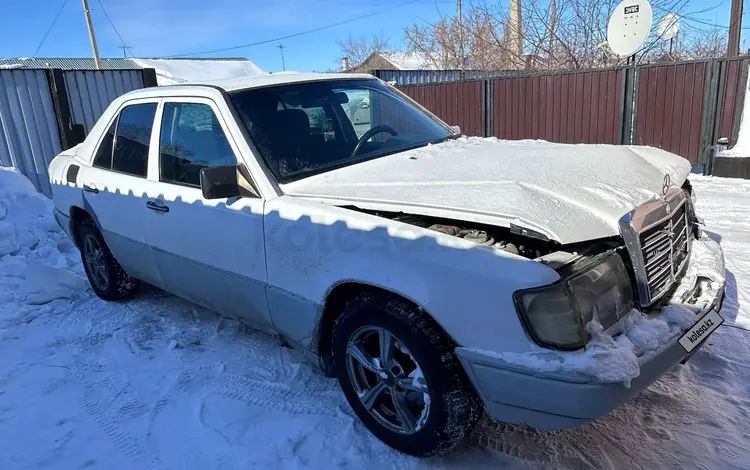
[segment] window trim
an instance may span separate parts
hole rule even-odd
[[[96,147],[95,151],[93,153],[93,157],[91,161],[91,166],[95,168],[108,171],[112,171],[112,167],[114,150],[114,144],[119,124],[119,119],[120,115],[119,112],[115,114],[114,121],[108,122],[106,128],[105,132],[101,135]],[[114,132],[111,146],[110,147],[110,157],[109,159],[110,167],[108,168],[101,166],[95,164],[97,155],[103,144],[103,141],[108,133],[109,129],[114,125]]]
[[[159,101],[155,101],[151,101],[135,102],[136,103],[130,102],[120,108],[117,114],[117,123],[115,128],[115,132],[113,140],[112,156],[111,161],[111,168],[108,170],[115,173],[132,177],[146,180],[148,179],[151,154],[151,138],[153,135],[153,128],[155,123],[155,119],[159,108]],[[146,170],[146,174],[142,176],[114,169],[114,151],[115,151],[121,117],[122,113],[127,107],[145,104],[150,104],[153,103],[157,106],[154,112],[154,120],[152,120],[151,129],[151,135],[149,138],[149,147],[147,155]]]
[[[185,96],[163,96],[155,117],[159,122],[157,133],[152,132],[152,139],[156,138],[158,144],[153,148],[157,158],[156,162],[155,175],[154,181],[163,184],[195,190],[201,191],[200,185],[195,185],[170,181],[161,181],[161,155],[160,148],[164,108],[169,103],[200,104],[204,104],[209,106],[216,117],[220,127],[235,157],[237,164],[243,165],[247,168],[244,156],[229,127],[219,105],[213,99],[203,96]],[[259,195],[262,194],[256,181],[256,179],[248,169],[247,173],[248,181]],[[262,196],[253,199],[264,199]]]
[[[104,131],[98,137],[95,148],[95,151],[91,153],[90,167],[100,170],[114,173],[125,176],[147,180],[150,173],[151,149],[151,140],[149,143],[149,149],[147,165],[147,172],[146,177],[139,176],[113,169],[114,155],[114,146],[116,142],[117,132],[119,125],[119,121],[122,111],[128,106],[139,104],[155,103],[157,106],[154,119],[159,115],[160,109],[161,97],[149,97],[145,98],[138,98],[122,102],[107,123]],[[108,130],[112,125],[115,121],[115,133],[113,139],[111,153],[110,167],[106,168],[94,165],[97,153]],[[157,121],[153,120],[152,127],[151,137],[153,140],[154,132],[153,124]]]

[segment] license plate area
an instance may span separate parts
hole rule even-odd
[[[725,321],[718,312],[712,309],[705,314],[679,338],[679,342],[685,351],[689,353],[697,347],[714,331]]]

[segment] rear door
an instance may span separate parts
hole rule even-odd
[[[217,104],[212,100],[198,97],[184,98],[166,97],[157,118],[159,124],[158,162],[152,162],[152,175],[158,175],[160,197],[147,201],[157,207],[148,217],[150,243],[153,247],[159,271],[168,291],[229,316],[243,319],[246,323],[263,330],[272,331],[265,290],[267,284],[263,224],[263,199],[257,198],[203,199],[199,176],[201,168],[240,163],[238,147],[226,129],[226,122]]]
[[[148,218],[151,214],[146,205],[147,193],[155,188],[148,182],[149,154],[151,146],[153,124],[160,99],[132,100],[124,104],[110,123],[108,130],[101,138],[91,167],[82,172],[81,178],[87,209],[95,219],[108,246],[117,260],[129,275],[158,286],[163,287],[151,248],[147,245]]]

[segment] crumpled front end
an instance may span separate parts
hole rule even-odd
[[[589,422],[605,415],[651,384],[678,363],[685,361],[701,347],[721,321],[719,314],[723,300],[726,281],[723,251],[718,243],[700,231],[689,197],[680,188],[666,191],[665,197],[640,206],[623,218],[621,228],[627,251],[632,263],[631,277],[635,291],[635,307],[605,331],[597,321],[592,321],[585,327],[591,338],[584,348],[574,351],[555,351],[540,347],[529,353],[498,353],[458,347],[456,352],[484,402],[488,414],[497,421],[524,423],[543,429],[559,429]]]

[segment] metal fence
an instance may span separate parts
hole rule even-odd
[[[0,166],[13,167],[25,174],[38,190],[46,195],[51,195],[47,167],[52,158],[61,151],[71,147],[81,141],[112,100],[124,93],[133,89],[156,85],[155,72],[151,69],[121,71],[115,70],[87,71],[63,71],[59,69],[0,69]]]
[[[407,85],[398,87],[450,124],[460,124],[464,134],[512,139],[538,139],[566,143],[638,144],[659,147],[683,156],[696,165],[705,164],[710,172],[712,149],[718,137],[729,137],[731,147],[736,142],[747,83],[749,59],[739,57],[707,60],[553,73],[542,73],[460,82],[460,86],[448,92],[450,84]],[[475,90],[483,88],[481,102],[477,103]],[[485,126],[465,125],[477,121],[483,122]]]
[[[473,70],[376,70],[372,73],[377,77],[388,82],[394,82],[398,85],[429,84],[454,82],[458,81],[484,79],[502,76],[514,76],[520,73],[517,71],[495,71]]]
[[[456,125],[460,127],[462,132],[469,135],[485,135],[486,119],[484,110],[485,96],[485,89],[481,81],[467,81],[462,82],[434,84],[427,86],[414,86],[402,88],[403,92],[433,112],[451,125]]]
[[[624,84],[624,70],[607,70],[496,79],[490,81],[492,92],[492,122],[493,136],[506,139],[539,139],[567,143],[619,143],[621,126],[622,92]]]
[[[99,71],[67,71],[63,72],[64,81],[72,117],[74,123],[83,125],[86,133],[88,133],[109,104],[117,97],[127,92],[144,87],[144,77],[142,71],[138,70],[107,71],[101,70]]]
[[[62,150],[59,136],[55,112],[50,93],[50,86],[46,72],[41,70],[0,70],[0,165],[14,168],[26,175],[38,190],[46,194],[51,194],[47,168],[49,160]]]

